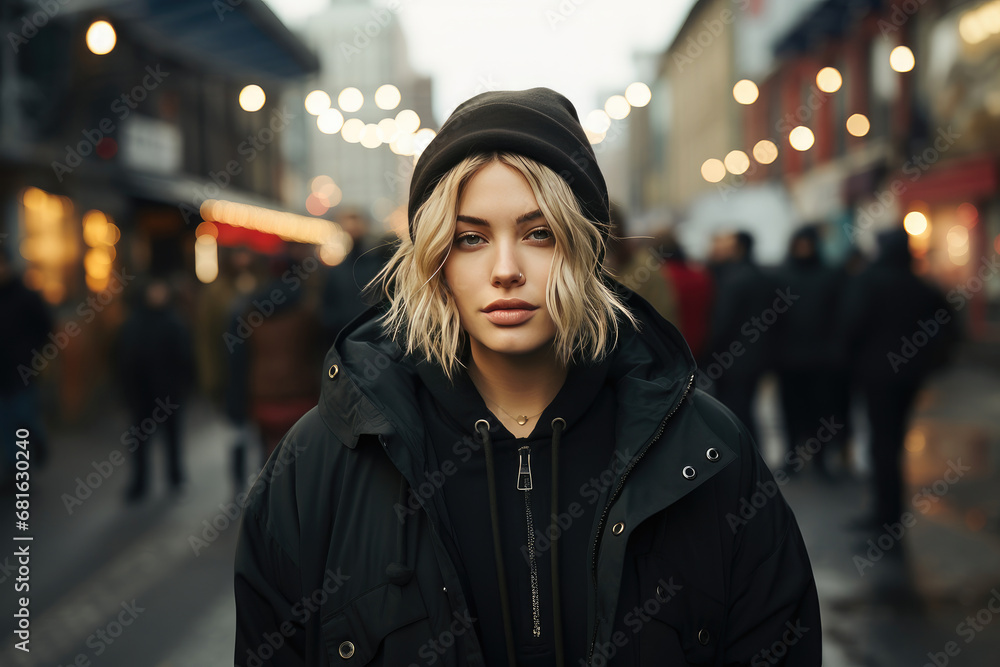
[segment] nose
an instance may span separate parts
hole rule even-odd
[[[493,285],[499,287],[511,287],[523,283],[524,279],[518,256],[516,243],[498,240],[495,244],[496,251],[494,258],[494,264],[491,279]]]

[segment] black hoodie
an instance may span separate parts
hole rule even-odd
[[[606,382],[610,357],[600,363],[571,366],[561,390],[539,417],[529,437],[516,439],[488,409],[464,368],[452,386],[437,364],[420,363],[417,368],[420,377],[419,400],[436,460],[430,463],[432,470],[441,470],[446,461],[454,461],[454,471],[436,496],[457,548],[455,561],[465,565],[466,590],[470,591],[472,612],[488,664],[507,665],[505,637],[492,535],[487,517],[491,516],[487,486],[487,468],[484,457],[471,455],[480,438],[475,429],[476,421],[486,419],[494,452],[499,528],[518,665],[552,665],[554,656],[553,599],[551,569],[551,533],[559,539],[560,603],[568,664],[579,664],[587,644],[586,616],[589,544],[596,516],[601,473],[610,468],[614,446],[616,399],[613,386]],[[553,429],[561,429],[558,473],[559,507],[551,509]],[[518,490],[520,464],[530,465],[532,490]],[[539,637],[534,637],[534,595],[538,598]],[[528,511],[535,540],[533,555],[528,545]],[[531,559],[535,559],[537,578],[532,589]],[[558,514],[555,531],[550,526],[552,513]],[[471,437],[468,449],[455,446]]]

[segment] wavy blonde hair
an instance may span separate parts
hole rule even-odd
[[[468,157],[446,173],[414,216],[413,238],[403,238],[391,259],[371,283],[380,285],[389,305],[380,322],[386,334],[396,341],[403,337],[407,355],[419,351],[429,360],[437,361],[449,379],[453,379],[468,336],[461,326],[457,304],[444,281],[442,269],[453,246],[460,198],[467,184],[482,167],[497,161],[518,171],[527,181],[556,241],[546,292],[546,306],[555,325],[554,347],[561,362],[568,365],[575,357],[599,361],[618,337],[618,313],[638,329],[638,321],[602,277],[611,275],[600,261],[606,250],[600,228],[607,226],[585,218],[569,185],[551,169],[534,160],[515,154],[499,152]]]

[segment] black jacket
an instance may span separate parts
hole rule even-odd
[[[448,479],[444,471],[427,469],[423,417],[416,400],[414,366],[394,342],[381,335],[374,306],[342,331],[327,356],[321,402],[292,428],[268,461],[245,503],[236,560],[236,665],[485,665],[457,568],[442,539],[448,533],[430,497]],[[642,322],[641,334],[623,328],[610,366],[617,392],[616,455],[608,467],[615,479],[601,492],[591,545],[591,580],[561,584],[587,586],[587,609],[564,610],[564,624],[579,619],[587,624],[589,664],[820,666],[821,634],[816,590],[808,558],[795,519],[746,431],[721,404],[693,387],[694,362],[679,333],[640,298],[626,291],[627,302]],[[405,511],[412,500],[420,507],[416,514]]]

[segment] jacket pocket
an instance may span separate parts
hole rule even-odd
[[[328,654],[330,665],[366,665],[371,662],[390,633],[428,617],[423,600],[415,581],[402,587],[388,583],[364,593],[337,610],[324,614],[321,620],[323,637]]]
[[[639,567],[640,605],[638,616],[649,619],[639,633],[640,665],[663,665],[664,656],[674,655],[688,665],[713,665],[715,661],[721,636],[724,613],[724,605],[686,578],[671,572],[661,559],[650,554],[641,559]]]

